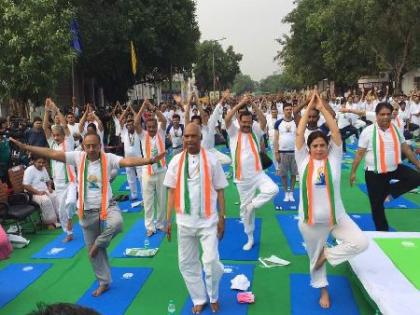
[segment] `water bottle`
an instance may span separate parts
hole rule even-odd
[[[149,249],[150,243],[149,239],[147,236],[144,241],[144,249]]]
[[[170,300],[168,304],[168,315],[175,315],[176,313],[176,308],[175,304],[173,300]]]

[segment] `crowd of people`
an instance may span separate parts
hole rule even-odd
[[[201,313],[208,301],[213,312],[219,311],[218,291],[223,268],[218,251],[218,242],[224,235],[225,205],[224,191],[231,175],[240,197],[240,216],[247,239],[242,250],[247,251],[253,249],[256,211],[275,197],[281,187],[284,191],[284,201],[294,201],[293,193],[296,183],[300,182],[299,229],[306,244],[312,286],[321,290],[319,305],[324,308],[330,307],[326,269],[326,261],[334,267],[366,249],[369,243],[361,230],[346,213],[340,194],[341,164],[347,144],[358,140],[358,147],[348,183],[354,184],[359,163],[365,159],[365,179],[376,230],[388,231],[383,202],[420,186],[420,163],[411,147],[420,136],[420,92],[413,92],[409,97],[402,95],[389,96],[387,87],[384,91],[375,89],[347,92],[341,97],[320,93],[316,89],[256,97],[249,95],[232,97],[227,90],[216,104],[202,104],[193,93],[185,103],[176,94],[171,102],[155,104],[146,99],[140,104],[116,104],[103,118],[90,103],[81,110],[74,106],[66,113],[49,98],[45,100],[44,117],[34,117],[32,126],[19,137],[10,137],[11,150],[31,158],[31,165],[27,165],[23,181],[25,189],[39,206],[44,224],[51,229],[61,227],[67,235],[65,242],[73,241],[73,216],[78,214],[90,260],[99,283],[93,295],[98,296],[107,291],[111,283],[110,269],[106,249],[114,236],[121,231],[123,219],[110,184],[120,168],[126,168],[131,201],[142,201],[145,211],[145,225],[147,238],[161,230],[171,239],[173,210],[176,214],[179,268],[193,302],[193,314]],[[276,184],[266,173],[263,155],[270,150],[279,180]],[[0,134],[9,139],[8,121],[1,119]],[[340,242],[336,246],[325,248],[330,233]],[[230,151],[230,157],[215,148],[217,144],[226,145]],[[231,165],[232,172],[226,174],[221,165]],[[403,160],[407,158],[414,168],[404,165]],[[203,250],[201,266],[198,243]],[[202,268],[206,275],[203,281]]]

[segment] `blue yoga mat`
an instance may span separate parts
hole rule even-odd
[[[52,241],[45,246],[38,252],[32,256],[32,258],[43,259],[53,259],[72,258],[85,246],[84,241],[82,230],[78,223],[73,225],[74,240],[66,243],[62,243],[66,236],[66,233],[63,233],[58,236]]]
[[[293,194],[295,201],[293,202],[287,202],[283,201],[283,200],[285,196],[285,192],[281,188],[279,192],[276,196],[275,195],[273,202],[276,210],[298,210],[299,200],[299,189],[295,188],[293,192]]]
[[[243,225],[238,218],[229,218],[225,220],[225,233],[223,238],[219,244],[219,252],[221,260],[244,260],[242,261],[258,260],[259,255],[261,232],[262,218],[256,218],[255,222],[254,241],[254,245],[252,249],[248,251],[244,251],[242,248],[247,241],[247,237],[244,231]]]
[[[362,231],[376,231],[376,229],[371,214],[349,214],[351,218],[359,227]],[[395,229],[391,227],[390,226],[390,231],[395,231]]]
[[[140,205],[137,206],[133,208],[132,209],[131,205],[133,202],[137,202],[137,199],[136,201],[126,200],[127,201],[118,202],[118,205],[121,210],[121,212],[128,213],[139,212],[141,211],[143,207]]]
[[[251,283],[251,287],[247,289],[252,292],[252,281],[253,277],[254,265],[244,264],[242,265],[225,265],[225,272],[220,282],[219,297],[220,311],[216,314],[237,315],[246,315],[248,312],[248,304],[241,304],[237,302],[236,296],[239,291],[230,289],[231,285],[231,280],[236,276],[240,274],[244,274],[248,278]],[[188,298],[184,305],[180,314],[183,315],[190,315],[193,304],[190,298]],[[213,314],[209,305],[207,305],[201,314],[205,315],[206,314],[208,315]]]
[[[230,155],[230,148],[229,150],[226,146],[222,145],[224,146],[218,146],[217,149],[218,150],[222,153],[228,155]]]
[[[111,272],[113,281],[109,290],[98,297],[94,297],[90,294],[98,287],[98,283],[96,280],[92,285],[78,301],[77,304],[94,309],[102,315],[123,315],[131,304],[134,299],[143,286],[152,271],[152,268],[128,267],[112,267]]]
[[[127,181],[126,181],[122,184],[121,185],[119,189],[120,192],[129,192],[130,190],[129,185]],[[142,192],[140,184],[138,180],[136,180],[137,187],[137,191],[138,195],[139,193],[141,194]]]
[[[328,276],[329,285],[328,287],[331,301],[331,305],[329,309],[322,309],[319,304],[320,290],[310,287],[310,276],[305,274],[290,274],[291,308],[291,315],[356,315],[360,314],[352,292],[350,284],[346,277],[340,276]]]
[[[124,255],[126,248],[139,248],[144,247],[144,241],[146,237],[146,231],[144,223],[144,219],[139,219],[130,229],[124,236],[120,242],[111,253],[111,257],[122,258],[132,258]],[[165,235],[163,232],[158,232],[149,238],[149,248],[158,248],[160,245]]]
[[[126,175],[127,173],[126,174],[126,169],[124,168],[119,168],[118,173],[118,175]]]
[[[306,250],[304,246],[304,242],[302,237],[298,228],[298,219],[297,215],[291,214],[283,214],[275,216],[287,240],[289,246],[291,250],[294,255],[306,255]]]
[[[394,199],[389,202],[385,202],[385,208],[390,209],[388,208],[407,209],[420,209],[419,205],[409,200],[408,200],[402,196],[398,197],[399,198]],[[366,184],[360,184],[358,185],[360,189],[360,190],[367,194],[367,188]]]
[[[1,270],[0,271],[0,309],[13,300],[23,291],[31,284],[36,280],[53,265],[44,263],[40,264],[33,264],[29,263],[29,264],[18,263],[9,265]]]

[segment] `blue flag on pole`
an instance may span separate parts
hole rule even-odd
[[[74,17],[71,22],[70,29],[72,37],[71,42],[71,47],[79,54],[83,53],[82,52],[81,44],[80,41],[79,26],[77,21]]]

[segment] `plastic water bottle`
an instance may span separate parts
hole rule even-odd
[[[176,308],[175,304],[173,300],[170,300],[168,304],[168,315],[175,315],[176,313]]]
[[[149,249],[150,243],[149,239],[147,236],[144,241],[144,249]]]

